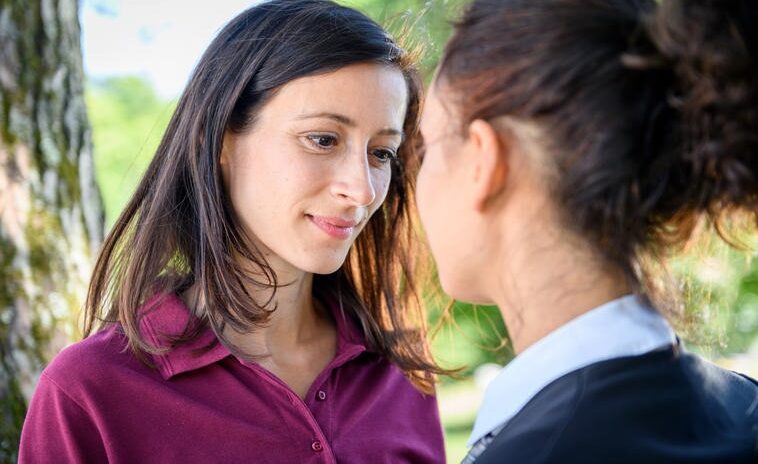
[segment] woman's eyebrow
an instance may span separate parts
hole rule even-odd
[[[353,127],[357,126],[356,122],[347,116],[335,113],[327,112],[321,112],[317,113],[313,113],[301,115],[296,118],[298,120],[310,119],[315,118],[322,118],[331,119],[348,126]]]
[[[323,118],[330,119],[350,127],[356,127],[357,123],[349,117],[341,114],[328,112],[320,112],[318,113],[314,113],[304,114],[296,117],[297,120],[301,120],[317,118]],[[385,128],[377,132],[377,135],[382,135],[399,136],[404,139],[404,135],[403,131],[393,128]]]

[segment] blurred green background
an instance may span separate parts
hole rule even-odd
[[[752,259],[756,252],[737,252],[715,240],[705,240],[672,261],[671,274],[687,298],[683,311],[688,325],[679,328],[689,348],[733,369],[758,375],[756,344],[758,337],[758,260]],[[134,75],[87,81],[86,99],[94,140],[97,176],[104,200],[108,228],[112,224],[127,201],[154,152],[176,102],[160,98],[149,80]],[[497,308],[455,304],[450,311],[445,311],[449,301],[436,288],[429,288],[428,304],[430,326],[434,328],[433,350],[436,357],[445,367],[463,367],[460,379],[442,379],[439,389],[441,411],[446,433],[449,462],[459,462],[466,450],[465,446],[481,396],[483,384],[494,369],[478,367],[506,363],[512,356]],[[396,0],[385,1],[353,0],[344,3],[364,11],[415,47],[423,47],[421,68],[427,80],[433,71],[450,28],[450,19],[455,18],[463,2],[459,0],[442,1]]]

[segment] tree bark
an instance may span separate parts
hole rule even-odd
[[[54,354],[77,336],[75,317],[82,306],[93,257],[103,235],[103,215],[100,194],[95,182],[90,128],[87,120],[83,91],[83,75],[77,0],[0,0],[0,462],[14,462],[27,403],[42,369]]]

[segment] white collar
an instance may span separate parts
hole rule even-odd
[[[506,365],[486,389],[468,444],[471,446],[488,433],[511,419],[541,390],[552,382],[569,373],[597,362],[622,357],[640,355],[677,342],[675,335],[665,318],[653,309],[644,305],[634,295],[627,295],[604,304],[568,322],[527,348]]]

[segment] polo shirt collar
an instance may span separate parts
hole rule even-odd
[[[676,343],[676,337],[667,320],[655,310],[646,306],[636,296],[628,295],[604,304],[566,323],[526,349],[505,366],[487,388],[468,443],[470,447],[493,430],[505,424],[521,410],[538,392],[557,379],[569,373],[595,363],[616,358],[640,355]]]
[[[335,322],[337,334],[337,346],[335,358],[346,357],[350,354],[349,359],[362,352],[367,351],[365,337],[354,321],[350,317],[344,309],[341,301],[330,300],[328,304]]]
[[[233,355],[225,345],[220,342],[211,328],[206,326],[195,340],[177,345],[164,353],[152,355],[157,368],[164,379],[169,379],[173,376],[205,367]],[[147,302],[144,307],[146,311],[140,322],[140,332],[152,346],[169,349],[170,345],[169,337],[181,335],[192,316],[184,302],[175,293],[157,295]],[[342,307],[339,301],[330,301],[328,307],[332,312],[337,334],[337,344],[333,367],[337,367],[347,362],[367,350],[364,335]]]
[[[219,361],[232,354],[222,343],[214,343],[217,338],[210,327],[204,328],[196,339],[183,343],[171,348],[169,338],[181,335],[192,316],[189,310],[184,303],[175,293],[156,295],[143,306],[145,313],[140,321],[140,329],[142,334],[150,344],[156,347],[169,350],[163,353],[153,355],[153,361],[164,379],[168,379],[176,375],[201,368]],[[211,349],[204,349],[211,345]]]

